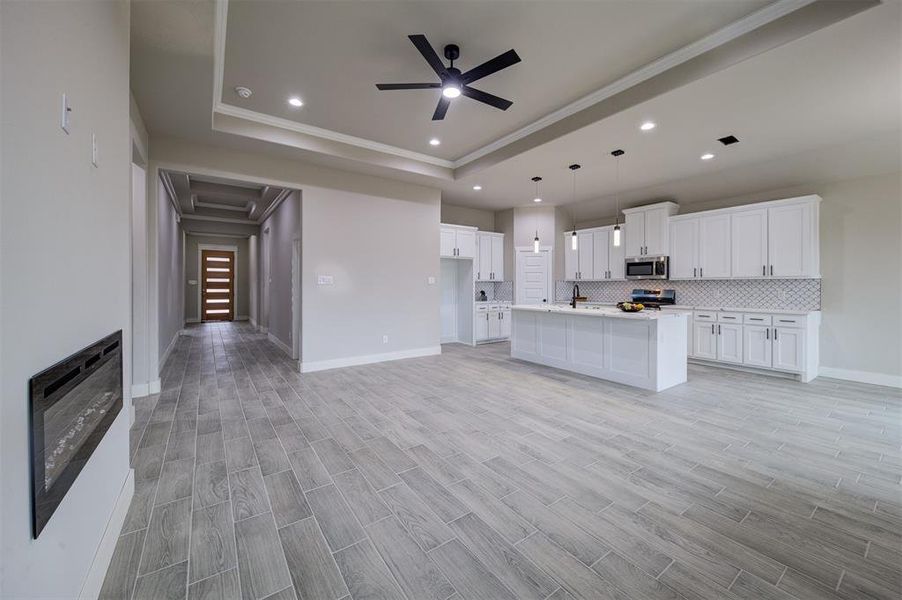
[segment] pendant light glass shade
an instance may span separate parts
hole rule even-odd
[[[618,247],[621,245],[621,229],[619,224],[614,226],[613,233],[613,246]]]
[[[578,164],[572,164],[567,167],[571,170],[572,176],[572,191],[571,202],[575,204],[576,178],[576,171],[582,167]],[[571,248],[574,252],[578,250],[578,236],[576,230],[575,216],[571,207],[571,214],[573,217],[573,231],[571,235]]]
[[[576,232],[575,229],[572,233],[571,238],[571,249],[575,251],[578,249],[578,237]]]
[[[538,233],[536,230],[536,235],[534,239],[534,253],[538,254],[540,250],[540,242],[539,238]]]

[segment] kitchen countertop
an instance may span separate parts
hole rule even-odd
[[[663,307],[663,309],[691,310],[754,313],[783,314],[788,314],[805,315],[821,311],[815,310],[753,308],[731,307],[699,306],[680,304],[676,304]],[[612,303],[602,303],[580,302],[579,305],[594,306],[615,307],[616,305]],[[556,305],[564,304],[569,307],[569,303],[558,302]]]
[[[658,320],[680,318],[678,314],[661,311],[649,310],[632,313],[628,313],[613,307],[598,304],[575,308],[564,306],[543,304],[541,305],[513,305],[511,310],[517,310],[596,317],[607,318],[618,318],[640,320]]]

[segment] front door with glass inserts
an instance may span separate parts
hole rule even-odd
[[[202,321],[231,321],[234,317],[234,287],[235,261],[234,252],[218,250],[202,250],[201,256],[202,284],[201,303]]]

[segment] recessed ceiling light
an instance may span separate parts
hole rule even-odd
[[[640,129],[643,131],[649,131],[655,128],[656,124],[655,123],[650,121],[646,121],[640,125]]]
[[[289,97],[288,102],[291,106],[296,107],[302,107],[303,103],[301,99],[297,97]]]
[[[244,86],[238,86],[234,88],[236,93],[239,97],[243,99],[247,99],[253,94],[252,90]]]
[[[441,144],[441,141],[437,138],[433,138],[429,140],[429,144],[433,146],[437,146]]]
[[[710,160],[714,158],[714,154],[710,153],[706,153],[701,155],[701,160],[706,160],[704,161]]]
[[[482,186],[477,184],[478,185],[474,185],[472,189],[476,191],[478,191],[482,190]]]
[[[536,197],[535,199],[534,197],[534,202],[538,203],[541,202],[542,202],[542,198],[538,197]]]

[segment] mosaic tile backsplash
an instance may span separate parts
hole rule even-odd
[[[486,291],[486,296],[488,301],[507,301],[509,302],[513,300],[513,282],[509,281],[501,282],[478,282],[475,284],[476,300],[480,299],[479,291]]]
[[[631,291],[636,288],[657,288],[662,287],[675,290],[677,304],[696,306],[786,310],[821,310],[821,279],[781,279],[776,280],[762,280],[650,281],[637,280],[614,282],[579,282],[580,294],[589,298],[589,302],[614,303],[629,299]],[[572,282],[557,281],[555,285],[555,296],[558,301],[570,301],[572,293]]]

